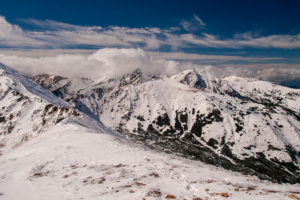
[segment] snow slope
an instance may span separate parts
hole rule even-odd
[[[15,70],[6,66],[1,63],[0,62],[1,77],[3,77],[3,80],[1,81],[1,85],[8,88],[12,88],[13,86],[13,89],[20,93],[24,93],[24,95],[29,94],[30,92],[30,96],[32,94],[38,98],[44,99],[45,100],[52,104],[59,106],[67,106],[68,104],[64,101],[60,99],[59,99],[54,95],[26,77]]]
[[[60,200],[75,199],[98,199],[109,200],[122,199],[126,200],[143,199],[164,199],[168,195],[173,195],[179,200],[199,198],[212,200],[225,198],[220,195],[228,195],[228,199],[245,199],[286,200],[291,199],[286,195],[294,195],[298,196],[299,186],[286,184],[280,185],[271,183],[267,181],[260,181],[257,177],[245,176],[201,163],[170,155],[156,153],[106,134],[100,133],[72,122],[65,121],[54,128],[45,132],[14,151],[0,157],[0,185],[1,199],[28,200],[34,200],[55,199]]]
[[[230,83],[231,85],[234,89],[239,91],[242,96],[250,98],[260,103],[271,103],[291,109],[299,115],[300,113],[300,90],[298,89],[294,89],[269,82],[265,81],[252,81],[251,83],[247,82],[232,82]]]

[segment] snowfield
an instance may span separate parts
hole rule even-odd
[[[192,199],[198,197],[202,199],[267,199],[277,200],[291,199],[286,196],[300,192],[299,184],[295,185],[284,184],[280,185],[271,183],[267,181],[261,181],[256,177],[246,176],[211,166],[170,155],[156,153],[104,132],[100,133],[88,128],[83,127],[70,120],[60,124],[28,142],[14,151],[0,157],[0,185],[1,199],[27,200],[58,199],[105,199],[122,199],[126,200],[137,199],[164,199],[168,195],[172,195],[179,199]]]

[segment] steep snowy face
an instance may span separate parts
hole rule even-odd
[[[300,126],[298,114],[293,110],[277,104],[266,104],[262,101],[256,101],[255,98],[260,98],[254,92],[251,96],[244,92],[234,83],[223,81],[213,77],[205,72],[196,70],[189,70],[172,77],[172,79],[152,80],[144,76],[138,69],[133,73],[99,83],[87,89],[80,90],[77,95],[68,96],[67,101],[83,112],[101,120],[105,125],[121,132],[128,137],[150,147],[167,152],[174,153],[211,164],[247,174],[255,175],[261,178],[279,182],[289,182],[293,183],[300,182],[299,166],[300,136]],[[246,83],[248,88],[252,87],[252,83]]]
[[[7,86],[10,87],[14,87],[18,92],[23,94],[25,95],[27,94],[36,96],[49,102],[49,103],[61,106],[66,106],[69,104],[67,103],[56,96],[55,95],[44,88],[40,86],[26,77],[15,70],[6,66],[1,63],[0,64],[0,71],[2,74],[2,76],[7,77],[7,78],[12,80],[12,85]],[[5,85],[5,80],[4,82],[2,85]]]
[[[21,145],[32,138],[45,131],[67,118],[81,115],[80,113],[67,106],[68,104],[51,93],[9,67],[5,66],[0,63],[0,71],[1,69],[0,79],[0,154],[7,152]]]
[[[273,83],[266,81],[260,81],[256,79],[252,78],[239,77],[231,76],[222,78],[223,81],[228,81],[228,83],[234,90],[238,91],[241,96],[253,102],[258,102],[265,105],[275,105],[283,107],[286,109],[290,109],[296,116],[300,114],[300,89],[294,89],[286,87]]]
[[[300,89],[294,89],[286,87],[280,85],[265,81],[254,81],[252,82],[229,82],[233,89],[240,91],[239,92],[242,96],[249,99],[254,102],[258,102],[265,105],[273,105],[280,106],[286,109],[290,109],[296,115],[300,114]]]
[[[227,94],[231,96],[239,96],[239,94],[229,85],[227,81],[222,81],[206,72],[207,71],[196,69],[191,69],[182,72],[178,74],[171,77],[173,79],[180,83],[182,83],[198,89],[206,90],[207,91],[211,91],[215,93],[222,94]]]

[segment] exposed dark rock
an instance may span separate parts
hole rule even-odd
[[[207,144],[215,149],[219,148],[218,147],[218,145],[217,147],[218,143],[215,139],[211,138],[210,138],[208,142],[207,143]]]
[[[158,116],[158,117],[155,123],[159,126],[161,127],[164,126],[170,126],[170,120],[167,113],[163,114],[162,116]]]
[[[223,120],[223,118],[220,111],[216,109],[214,109],[213,111],[206,116],[203,114],[197,114],[196,117],[196,121],[192,127],[191,132],[192,133],[196,135],[197,137],[201,137],[202,133],[202,127],[203,127],[207,124],[212,124],[214,122],[222,122]]]
[[[141,121],[145,121],[146,120],[142,117],[144,116],[138,116],[137,119]]]
[[[0,116],[0,123],[1,123],[6,121],[6,119],[3,115],[1,118]]]

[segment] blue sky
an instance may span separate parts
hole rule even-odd
[[[15,66],[16,64],[8,61],[8,56],[33,57],[57,56],[63,54],[92,54],[99,49],[107,48],[120,49],[141,49],[154,58],[158,59],[173,60],[177,62],[188,62],[197,65],[212,65],[220,70],[232,68],[241,73],[234,75],[250,76],[273,81],[293,81],[299,85],[300,76],[300,0],[285,1],[273,0],[258,1],[254,0],[250,1],[239,0],[225,1],[220,0],[202,1],[198,0],[192,1],[170,0],[158,1],[154,0],[150,2],[129,0],[123,1],[59,0],[45,1],[29,0],[25,1],[17,0],[0,0],[0,52],[2,56],[0,61]],[[18,69],[22,71],[21,64]]]

